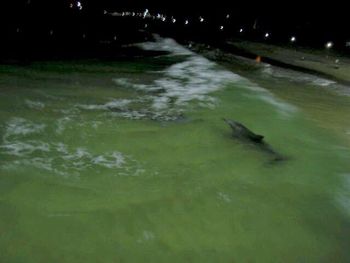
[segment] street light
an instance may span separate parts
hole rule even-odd
[[[329,49],[333,47],[333,42],[330,41],[326,43],[325,46],[328,50]]]
[[[82,6],[81,2],[79,1],[78,0],[77,5],[78,9],[81,10],[82,10],[83,7]]]

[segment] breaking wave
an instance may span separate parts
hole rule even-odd
[[[272,75],[276,78],[286,79],[287,80],[293,82],[307,84],[326,87],[332,85],[337,83],[334,81],[319,77],[311,75],[306,73],[298,72],[291,70],[284,69],[272,66],[268,64],[264,64],[263,73],[270,75]]]
[[[148,84],[141,84],[130,78],[117,78],[113,80],[117,86],[138,91],[137,98],[119,99],[113,99],[101,104],[77,105],[78,108],[86,110],[103,110],[112,115],[132,119],[176,120],[182,117],[190,102],[195,103],[196,106],[214,109],[219,103],[218,99],[212,93],[226,87],[230,84],[237,84],[236,87],[243,88],[254,89],[257,93],[257,97],[275,106],[284,113],[294,111],[295,108],[279,100],[266,90],[259,87],[253,83],[237,74],[224,69],[220,67],[215,63],[201,56],[194,53],[177,43],[172,39],[167,39],[156,37],[157,41],[138,44],[138,47],[149,50],[167,51],[172,55],[184,55],[181,61],[172,65],[161,71],[162,76]]]
[[[281,68],[273,66],[269,64],[263,64],[262,74],[285,80],[299,84],[310,85],[327,88],[333,89],[338,93],[344,95],[350,96],[350,88],[340,84],[335,81],[324,78],[309,74],[291,70]]]
[[[147,42],[135,44],[137,46],[141,48],[142,49],[152,51],[165,51],[175,55],[193,55],[194,53],[188,49],[183,46],[178,44],[174,39],[168,38],[163,38],[157,35],[153,35],[156,41],[152,42]]]

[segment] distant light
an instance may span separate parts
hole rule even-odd
[[[146,10],[144,11],[143,16],[144,18],[148,15],[149,11],[148,9],[144,9]]]
[[[204,18],[202,17],[199,18],[199,19],[201,23],[204,22]]]
[[[226,17],[226,19],[229,19],[230,18],[230,14],[227,14]]]
[[[144,27],[147,28],[148,26],[148,24],[145,24]]]
[[[166,21],[166,17],[162,17],[162,21],[165,22]]]
[[[132,16],[135,16],[135,12],[132,12]]]
[[[296,41],[296,37],[294,36],[293,35],[290,39],[291,42],[295,42]]]
[[[176,23],[176,19],[174,17],[172,20],[172,23]]]
[[[81,9],[83,8],[81,2],[79,1],[78,0],[77,4],[76,4],[79,10],[83,10]]]
[[[331,42],[327,42],[325,46],[328,50],[329,49],[333,47],[333,43]]]
[[[192,44],[191,43],[187,46],[190,48],[192,48]]]
[[[349,41],[345,43],[345,45],[346,47],[350,47],[350,41]]]
[[[20,32],[20,28],[17,28],[16,31],[18,34]]]
[[[86,38],[86,34],[83,34],[82,37],[84,40]]]
[[[157,17],[159,20],[161,17],[161,16],[158,12]]]
[[[125,12],[122,12],[122,16],[125,16]]]
[[[188,25],[189,21],[187,20],[185,20],[185,25]]]
[[[264,37],[267,38],[269,38],[270,34],[269,33],[265,33]]]
[[[224,28],[224,26],[220,26],[220,27],[221,32]]]
[[[73,3],[70,3],[69,7],[72,8],[74,7]]]
[[[114,36],[114,41],[118,40],[117,39],[117,36]]]
[[[242,33],[243,32],[243,28],[240,28],[239,32]]]
[[[55,33],[54,32],[53,30],[50,30],[49,33],[51,36]]]
[[[105,11],[104,9],[103,14],[106,15],[107,13],[106,9]]]

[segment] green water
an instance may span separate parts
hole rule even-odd
[[[194,54],[177,52],[170,56],[105,63],[95,61],[36,63],[28,67],[0,66],[0,262],[207,262],[350,262],[350,120],[350,97],[342,92],[348,88],[318,82],[318,78],[310,76],[297,80],[299,73],[278,69],[252,66],[243,61],[220,66]],[[228,126],[222,121],[223,117],[238,120],[254,131],[263,135],[274,150],[288,158],[282,162],[272,162],[272,156],[249,144],[233,139]]]

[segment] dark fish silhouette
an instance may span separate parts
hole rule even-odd
[[[243,142],[251,144],[258,148],[260,150],[272,156],[273,157],[273,161],[281,161],[286,160],[286,158],[280,154],[275,151],[270,145],[264,142],[264,136],[257,134],[256,134],[250,130],[242,124],[236,121],[232,120],[228,120],[224,118],[223,120],[230,126],[232,130],[232,134],[234,138],[238,139]]]

